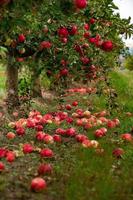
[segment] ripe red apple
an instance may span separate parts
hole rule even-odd
[[[66,134],[66,130],[62,129],[63,128],[59,128],[57,129],[56,129],[55,133],[61,135],[65,135]]]
[[[5,169],[5,165],[2,163],[4,162],[0,162],[0,172],[1,172]]]
[[[23,43],[25,40],[26,39],[24,34],[20,34],[18,37],[18,42]]]
[[[80,9],[85,9],[87,6],[87,0],[74,0],[75,6]]]
[[[102,49],[107,52],[109,52],[113,50],[113,44],[111,40],[106,40],[108,41],[104,41],[102,44]]]
[[[93,44],[94,43],[96,42],[96,38],[95,37],[91,37],[91,39],[90,37],[88,41]]]
[[[116,126],[119,126],[120,124],[119,118],[118,120],[117,118],[112,121],[114,122]]]
[[[75,107],[79,104],[77,103],[79,102],[76,101],[72,102],[72,106],[76,106]]]
[[[113,153],[113,156],[117,158],[121,158],[124,153],[124,150],[121,148],[116,148],[115,150],[114,148],[112,155]]]
[[[92,128],[93,127],[91,123],[88,123],[84,125],[84,129],[86,129],[87,130]]]
[[[51,173],[53,169],[51,165],[49,164],[41,164],[38,169],[38,174],[40,175],[51,174]]]
[[[23,136],[25,133],[25,129],[23,127],[19,127],[16,129],[16,133],[20,136]]]
[[[78,142],[82,143],[83,141],[88,139],[86,135],[80,134],[76,135],[75,137],[77,141]]]
[[[73,35],[72,36],[76,34],[78,29],[76,25],[73,25],[69,31],[69,35]]]
[[[66,122],[70,124],[74,121],[73,118],[69,117],[67,117],[66,120]]]
[[[73,107],[69,104],[68,104],[64,107],[68,110],[71,110],[72,108]]]
[[[90,63],[90,58],[85,57],[81,57],[80,59],[83,64],[86,65]]]
[[[103,135],[106,135],[107,131],[108,130],[104,127],[99,129],[103,132]]]
[[[32,153],[34,149],[34,147],[30,144],[26,143],[28,144],[24,144],[23,147],[23,153],[27,154],[28,153]]]
[[[96,138],[100,138],[104,136],[104,134],[102,130],[98,129],[99,130],[96,130],[94,135],[95,135]]]
[[[46,184],[45,180],[39,177],[35,178],[31,181],[31,189],[36,192],[39,192],[45,189],[47,185]]]
[[[14,152],[12,151],[8,151],[6,154],[6,160],[11,163],[14,161],[16,156]]]
[[[0,148],[0,158],[4,158],[6,156],[7,150],[4,148]]]
[[[41,125],[36,125],[35,128],[37,131],[43,131],[43,126]]]
[[[76,132],[75,128],[70,128],[66,130],[66,135],[72,137],[76,135]]]
[[[40,153],[41,157],[45,157],[50,158],[54,156],[54,154],[52,150],[48,148],[44,148],[46,149],[42,149]]]
[[[91,141],[88,139],[84,140],[83,139],[82,145],[83,147],[88,148],[92,147]]]
[[[67,76],[69,72],[67,68],[63,68],[65,69],[60,70],[60,75],[63,76]]]
[[[124,133],[126,134],[122,134],[121,137],[123,140],[131,142],[133,138],[131,134],[129,133]]]
[[[8,139],[14,139],[16,135],[12,132],[8,132],[6,136]]]
[[[39,141],[43,141],[45,135],[46,134],[41,131],[40,131],[36,133],[36,139]]]
[[[77,126],[83,126],[83,124],[82,119],[77,119],[76,122]]]
[[[94,24],[96,20],[93,18],[92,18],[89,20],[90,24]]]
[[[69,34],[69,33],[66,27],[62,27],[60,28],[59,28],[57,32],[58,32],[59,37],[67,38]]]
[[[64,38],[66,37],[60,39],[62,43],[67,44],[68,40],[68,38]]]
[[[90,32],[85,32],[83,36],[85,37],[83,38],[89,39],[90,35]]]
[[[90,28],[89,24],[87,23],[84,24],[84,29],[88,31]]]
[[[48,41],[42,41],[40,44],[39,48],[40,50],[47,49],[48,49],[52,47],[52,43]]]
[[[43,139],[46,144],[52,144],[54,141],[52,136],[48,134],[45,134],[44,137],[44,139]]]
[[[108,128],[115,128],[116,125],[115,122],[114,122],[110,120],[108,120],[107,124]]]
[[[62,141],[62,139],[60,135],[55,134],[54,136],[53,134],[53,138],[55,142],[61,143]]]

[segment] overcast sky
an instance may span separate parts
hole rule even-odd
[[[127,17],[131,16],[132,22],[133,24],[133,0],[114,0],[114,3],[119,7],[119,11],[116,12],[120,12],[120,14],[122,18],[129,18]],[[126,45],[133,48],[133,37],[132,35],[132,39],[129,40],[128,38],[126,41]]]

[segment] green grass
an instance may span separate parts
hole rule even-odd
[[[133,110],[133,72],[128,71],[124,70],[126,71],[115,71],[110,74],[111,83],[118,93],[118,101],[120,105],[123,109],[123,111],[128,111],[132,112]]]
[[[4,65],[3,67],[0,63],[0,98],[3,98],[5,94],[5,88],[6,90],[5,85],[6,81],[5,70]]]

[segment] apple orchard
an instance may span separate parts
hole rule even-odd
[[[61,147],[67,143],[71,145],[76,144],[76,148],[84,148],[88,150],[93,150],[101,156],[104,152],[100,140],[107,137],[108,133],[115,129],[119,129],[121,124],[117,116],[111,116],[112,108],[117,109],[115,98],[117,95],[114,90],[110,88],[110,84],[108,76],[109,72],[118,65],[119,59],[119,55],[126,52],[124,44],[120,36],[130,37],[133,31],[130,19],[122,19],[114,11],[118,9],[112,0],[33,0],[27,1],[23,0],[19,1],[13,0],[0,0],[0,57],[6,68],[6,106],[4,103],[7,112],[11,117],[7,121],[5,126],[7,132],[4,136],[7,141],[7,145],[0,146],[0,171],[2,175],[7,168],[11,169],[15,162],[20,162],[21,158],[26,160],[29,155],[32,160],[32,154],[36,162],[33,172],[25,185],[31,192],[45,192],[50,186],[48,177],[54,175],[54,165],[57,165],[56,159],[60,160],[58,153]],[[45,92],[46,79],[49,84],[49,90],[56,93],[58,97],[57,108],[55,111],[50,110],[40,111],[32,107],[32,100],[39,97],[45,101],[42,92],[42,88]],[[87,95],[86,103],[89,96],[102,95],[104,92],[107,103],[107,109],[97,112],[90,107],[88,108],[88,104],[82,108],[82,103],[76,97]],[[117,160],[121,159],[125,152],[122,147],[116,145],[111,152],[111,156]],[[123,133],[118,136],[122,144],[125,142],[132,143],[133,139],[131,133]],[[21,109],[26,104],[26,109],[20,117]],[[91,130],[92,134],[91,139],[87,132]],[[127,116],[133,116],[129,112]]]

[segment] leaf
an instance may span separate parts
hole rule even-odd
[[[0,46],[0,58],[5,59],[7,55],[8,51],[7,48],[6,48],[2,46]]]

